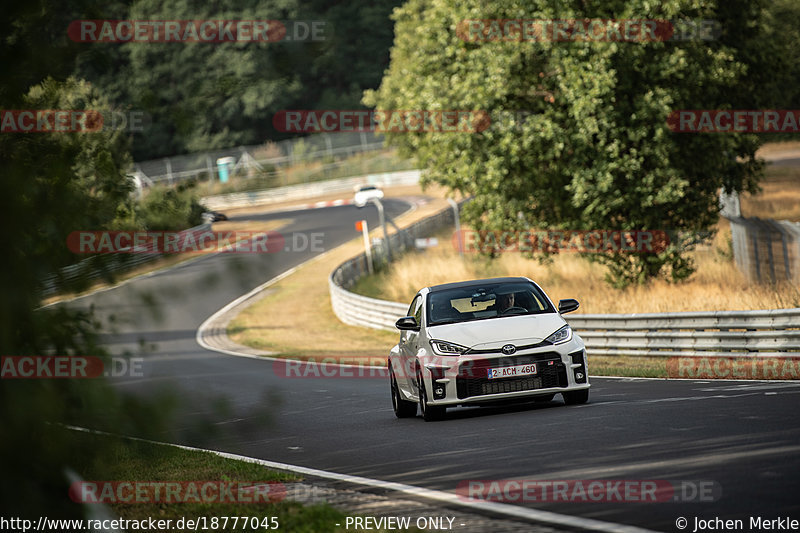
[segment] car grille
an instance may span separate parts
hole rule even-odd
[[[459,374],[456,379],[457,393],[459,399],[477,396],[567,386],[566,366],[561,362],[560,356],[556,351],[537,354],[512,356],[495,359],[475,360],[462,364],[459,368]],[[537,374],[533,376],[525,376],[513,378],[505,378],[487,379],[488,369],[533,363],[537,362]]]

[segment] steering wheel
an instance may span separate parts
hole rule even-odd
[[[504,315],[511,313],[512,312],[522,312],[527,313],[528,311],[526,308],[518,306],[513,306],[504,310],[499,314]]]

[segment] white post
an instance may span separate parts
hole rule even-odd
[[[212,190],[215,182],[215,173],[214,169],[210,155],[206,154],[206,165],[209,178],[208,181],[209,186],[209,190]]]
[[[384,207],[380,199],[374,197],[367,200],[376,205],[378,209],[379,218],[379,222],[382,226],[384,239],[384,243],[386,250],[386,255],[387,263],[392,263],[392,254],[391,247],[387,230],[385,216],[384,211]]]
[[[367,264],[369,273],[371,276],[374,272],[373,262],[371,252],[371,245],[369,237],[369,232],[367,222],[366,220],[361,220],[360,222],[364,243],[365,249],[365,253],[367,260]]]
[[[171,162],[169,158],[165,158],[165,161],[167,170],[168,182],[170,186],[173,184],[173,178]]]

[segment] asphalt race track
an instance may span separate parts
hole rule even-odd
[[[426,424],[421,418],[398,420],[392,414],[387,381],[376,378],[286,378],[282,364],[206,351],[195,342],[196,330],[206,318],[235,298],[316,254],[311,251],[256,255],[219,254],[205,257],[69,303],[72,307],[94,306],[101,320],[113,319],[117,331],[104,339],[115,353],[144,353],[143,377],[117,380],[121,389],[146,397],[162,390],[177,391],[184,403],[173,434],[163,436],[181,443],[320,469],[453,492],[460,481],[473,479],[590,480],[664,480],[711,483],[717,488],[716,501],[672,503],[596,502],[519,502],[528,507],[664,531],[677,531],[676,518],[687,517],[692,532],[694,517],[749,520],[750,516],[800,518],[800,382],[782,383],[720,381],[716,382],[594,378],[588,405],[565,407],[559,396],[550,403],[450,410],[446,421]],[[378,217],[374,207],[342,206],[283,214],[273,213],[259,218],[295,219],[279,232],[322,232],[325,250],[356,237],[354,222],[365,217],[374,228]],[[386,200],[387,215],[396,216],[410,207],[405,201]]]

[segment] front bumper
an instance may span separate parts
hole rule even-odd
[[[519,399],[553,394],[589,388],[586,352],[582,342],[574,338],[570,342],[555,346],[547,346],[507,356],[502,354],[476,354],[450,358],[434,357],[422,363],[425,369],[423,376],[428,392],[428,400],[431,405],[450,406]],[[536,373],[531,375],[497,378],[488,378],[489,369],[536,364]]]

